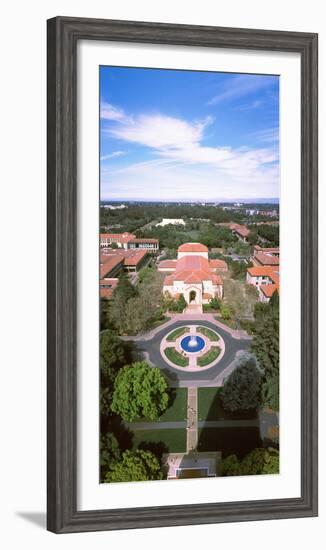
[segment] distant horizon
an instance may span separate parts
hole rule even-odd
[[[230,200],[219,199],[203,200],[198,200],[180,199],[176,200],[158,199],[155,200],[151,199],[142,199],[138,198],[132,199],[116,199],[112,200],[108,199],[101,199],[101,204],[108,204],[135,203],[135,202],[142,203],[176,203],[191,204],[195,203],[206,204],[232,204],[236,203],[251,204],[279,204],[279,198],[271,198],[273,197],[264,198],[260,197],[260,198],[251,199],[247,198],[237,198]]]
[[[101,200],[111,201],[214,202],[238,201],[237,197],[246,196],[249,201],[254,202],[266,196],[269,201],[279,199],[279,77],[274,75],[190,71],[100,66],[100,188]]]

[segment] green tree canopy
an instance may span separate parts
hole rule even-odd
[[[259,406],[261,397],[261,388],[262,374],[257,365],[255,357],[245,352],[238,361],[238,366],[230,375],[225,382],[221,392],[221,400],[223,408],[231,411],[253,409],[257,408]]]
[[[219,474],[222,476],[243,476],[269,474],[279,474],[279,451],[271,447],[267,449],[263,448],[259,449],[255,449],[248,454],[240,461],[236,455],[231,455],[225,458],[220,462],[219,469]]]
[[[114,290],[112,299],[110,305],[109,313],[111,322],[121,335],[125,330],[125,320],[127,305],[130,299],[134,298],[137,294],[137,291],[124,274],[119,278],[119,282],[117,286]]]
[[[251,350],[256,357],[260,366],[264,372],[262,388],[262,402],[264,406],[273,408],[275,410],[279,410],[279,386],[278,382],[279,376],[279,297],[277,292],[274,292],[273,296],[268,304],[257,304],[255,308],[255,322],[253,330],[254,334],[253,340],[251,346]]]
[[[273,474],[279,474],[279,450],[272,448],[256,448],[244,457],[242,461],[235,455],[230,455],[221,461],[219,467],[219,475],[224,476],[250,475]]]
[[[123,453],[121,460],[113,464],[113,465],[105,476],[105,482],[129,482],[136,481],[159,480],[163,478],[163,474],[161,466],[155,455],[149,451],[139,450],[133,452],[128,450]]]
[[[111,407],[112,411],[118,413],[125,420],[131,422],[138,418],[145,417],[155,421],[167,408],[169,399],[168,392],[168,385],[166,380],[159,369],[150,367],[146,362],[136,362],[129,366],[123,367],[119,372],[116,378],[114,388],[113,398]]]
[[[120,451],[119,444],[116,438],[112,432],[108,432],[107,434],[101,436],[100,445],[100,457],[101,477],[102,482],[111,467],[120,459]]]
[[[120,367],[125,364],[125,353],[123,343],[119,337],[114,333],[109,330],[101,333],[100,336],[100,349],[101,371],[104,377],[110,377],[112,368],[116,369]]]

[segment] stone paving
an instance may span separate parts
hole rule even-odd
[[[188,387],[187,412],[187,447],[186,449],[187,453],[193,451],[197,448],[198,438],[197,415],[198,417],[197,404],[197,387]]]

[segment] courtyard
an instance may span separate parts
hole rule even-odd
[[[134,337],[127,337],[123,339],[133,341],[136,352],[140,353],[149,363],[161,369],[169,381],[171,386],[181,387],[206,385],[217,386],[222,385],[223,378],[231,372],[233,363],[239,354],[249,348],[251,339],[244,331],[233,330],[219,322],[210,314],[198,314],[194,316],[182,314],[173,316],[171,320],[153,330]],[[182,355],[181,343],[184,338],[194,333],[194,329],[199,332],[195,333],[205,342],[205,347],[195,355],[196,365],[194,363],[194,357],[185,351]],[[214,351],[211,360],[202,366],[196,364],[216,347],[221,351],[215,356]],[[172,360],[164,353],[167,348],[173,349],[178,354],[173,356]],[[217,341],[211,340],[213,334],[217,334]],[[175,340],[171,340],[173,333],[175,333]]]

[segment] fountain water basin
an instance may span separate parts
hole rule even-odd
[[[181,347],[185,352],[190,353],[197,353],[203,350],[206,344],[205,345],[205,341],[201,336],[195,335],[190,335],[192,336],[187,336],[181,339],[180,344]]]

